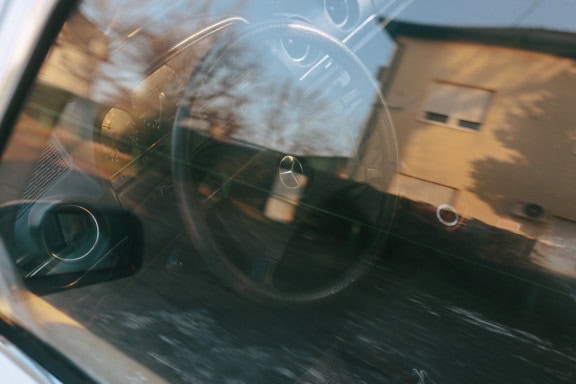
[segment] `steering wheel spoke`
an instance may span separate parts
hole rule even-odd
[[[276,257],[265,251],[263,254],[255,255],[250,255],[251,259],[250,264],[251,267],[250,272],[250,277],[256,282],[261,284],[266,287],[271,289],[275,289],[274,282],[274,275],[278,265],[281,261],[281,259]]]

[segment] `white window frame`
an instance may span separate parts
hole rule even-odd
[[[484,121],[493,96],[493,92],[485,89],[474,87],[437,81],[434,81],[429,87],[423,105],[419,120],[429,123],[472,131],[479,131]]]

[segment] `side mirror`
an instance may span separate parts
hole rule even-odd
[[[142,264],[143,232],[141,222],[132,212],[116,207],[93,207],[83,203],[30,202],[14,204],[0,207],[0,233],[10,254],[28,289],[37,294],[46,294],[86,285],[99,283],[132,275],[138,271]]]

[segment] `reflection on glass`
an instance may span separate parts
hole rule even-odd
[[[0,202],[19,200],[0,217],[1,233],[22,275],[75,273],[66,283],[73,286],[86,271],[101,272],[90,287],[59,292],[45,297],[88,329],[172,382],[371,383],[400,382],[574,382],[573,320],[576,315],[576,205],[572,196],[576,186],[576,133],[571,120],[574,102],[576,42],[572,18],[576,5],[568,1],[473,2],[444,0],[174,1],[84,1],[65,26],[41,70],[0,167]],[[37,211],[54,213],[40,220]]]

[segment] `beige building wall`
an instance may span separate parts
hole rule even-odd
[[[385,95],[398,137],[399,157],[401,178],[410,177],[424,181],[420,190],[425,191],[428,181],[432,190],[439,185],[456,190],[449,201],[463,216],[477,218],[489,224],[531,232],[530,227],[539,225],[508,215],[519,201],[541,204],[548,214],[576,221],[576,65],[572,60],[535,52],[470,43],[448,42],[399,37],[398,41],[400,48],[385,84]],[[437,123],[423,121],[423,109],[429,87],[437,81],[492,91],[491,98],[483,123],[478,131],[450,127]],[[391,184],[398,190],[402,180],[396,180]],[[408,197],[417,198],[418,193]],[[412,186],[404,190],[415,190]]]
[[[108,39],[100,29],[81,14],[77,12],[67,21],[58,37],[57,41],[52,48],[39,74],[40,80],[45,84],[58,89],[66,91],[74,95],[86,98],[90,97],[95,74],[99,67],[108,57]]]

